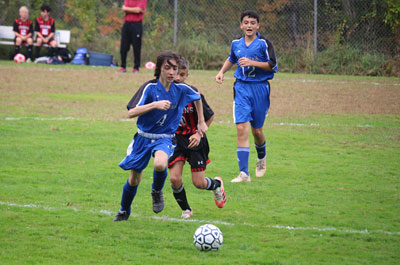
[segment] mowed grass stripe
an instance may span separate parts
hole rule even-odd
[[[334,232],[356,234],[371,234],[378,233],[376,234],[395,235],[399,235],[400,237],[400,232],[379,230],[371,230],[367,229],[363,230],[358,230],[350,228],[340,229],[342,228],[328,227],[298,227],[287,225],[265,225],[265,227],[273,229],[296,230],[312,231],[321,232]],[[211,223],[217,225],[226,225],[230,226],[235,225],[241,225],[254,227],[258,227],[258,225],[249,223],[232,223],[216,220],[200,220],[193,218],[187,219],[177,218],[165,216],[143,216],[134,212],[131,216],[131,218],[145,218],[164,221],[177,222],[202,223],[201,224]],[[60,209],[32,204],[19,205],[14,203],[0,201],[0,205],[11,207],[26,208],[31,208],[33,209],[38,208],[43,209],[47,211],[56,211],[67,210],[77,212],[83,212],[90,213],[103,214],[109,216],[114,216],[114,212],[110,210],[102,210],[96,209],[86,210],[78,209],[74,207],[68,207],[64,209]]]

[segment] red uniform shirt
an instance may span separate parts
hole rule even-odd
[[[47,37],[51,32],[55,32],[55,26],[54,19],[50,17],[49,18],[46,22],[42,17],[38,17],[36,20],[35,29],[35,31],[40,32],[43,37]]]
[[[139,7],[144,10],[146,9],[147,5],[147,0],[124,0],[124,6],[129,7]],[[128,22],[139,22],[143,21],[144,15],[144,13],[125,13],[125,15],[124,20]]]
[[[191,102],[184,108],[182,118],[181,116],[181,121],[178,128],[176,132],[176,134],[183,135],[190,135],[188,136],[195,134],[197,131],[197,122],[198,124],[197,112],[196,108],[193,102]],[[206,122],[207,121],[214,115],[213,111],[210,107],[205,99],[205,98],[201,93],[201,97],[203,108],[203,114]],[[197,89],[193,87],[191,88],[194,88],[197,92]]]
[[[31,20],[27,19],[26,21],[22,21],[22,20],[23,19],[19,18],[15,20],[13,27],[14,32],[18,32],[20,35],[25,36],[32,32],[33,30],[33,23]]]

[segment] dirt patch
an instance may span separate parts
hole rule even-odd
[[[395,81],[367,81],[359,80],[315,79],[307,79],[306,75],[304,79],[278,78],[272,82],[271,105],[271,113],[275,116],[303,116],[317,114],[387,114],[400,115],[400,80]]]
[[[118,74],[114,68],[89,68],[60,67],[31,65],[27,66],[15,65],[0,65],[0,101],[7,113],[1,113],[11,115],[17,108],[20,112],[31,115],[33,113],[82,118],[114,120],[126,119],[126,104],[138,88],[146,81],[154,78],[152,71],[143,69],[139,74]],[[400,115],[400,79],[379,78],[345,77],[341,78],[324,76],[319,77],[304,75],[277,74],[275,79],[271,83],[271,100],[270,117],[301,117],[318,114],[385,114]],[[216,114],[215,118],[217,122],[232,122],[233,81],[232,72],[226,74],[226,79],[222,85],[217,84],[214,79],[217,72],[207,71],[191,71],[188,83],[194,85],[205,95],[208,102]],[[55,99],[46,97],[45,93],[62,94],[101,94],[108,95],[115,94],[122,95],[126,100],[114,96],[104,97],[100,100],[77,101],[60,98]]]

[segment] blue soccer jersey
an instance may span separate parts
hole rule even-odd
[[[228,60],[238,66],[234,74],[234,77],[243,81],[263,81],[272,79],[277,71],[278,67],[277,61],[273,47],[272,43],[258,33],[256,38],[248,47],[245,42],[244,36],[239,39],[232,41],[230,56],[229,55]],[[251,60],[263,62],[268,62],[273,70],[272,72],[259,68],[251,66],[249,67],[239,67],[238,61],[240,57],[245,57]]]
[[[159,80],[153,80],[146,83],[140,88],[128,104],[128,109],[147,104],[155,101],[166,100],[171,102],[170,108],[167,110],[154,109],[146,113],[139,116],[137,122],[137,128],[144,132],[155,134],[174,134],[179,126],[183,110],[189,103],[200,99],[200,95],[196,91],[186,84],[171,83],[169,91],[164,88]]]

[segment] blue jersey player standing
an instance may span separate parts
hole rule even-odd
[[[256,31],[259,29],[259,16],[255,11],[249,10],[241,13],[241,22],[240,27],[244,34],[240,39],[232,41],[231,50],[230,54],[216,77],[217,83],[222,84],[224,77],[224,73],[230,69],[234,64],[237,64],[237,68],[234,74],[236,81],[234,85],[234,100],[233,105],[234,119],[237,129],[237,154],[240,173],[232,182],[236,182],[251,181],[248,167],[249,153],[250,152],[248,135],[251,125],[251,130],[253,135],[258,158],[256,166],[256,177],[263,177],[266,171],[266,142],[263,127],[264,123],[270,104],[270,86],[268,80],[272,79],[278,68],[277,60],[275,54],[272,43]]]
[[[128,116],[131,118],[138,117],[137,122],[137,132],[128,148],[126,158],[118,165],[125,170],[130,170],[130,174],[128,179],[123,188],[121,203],[121,207],[113,221],[120,221],[127,220],[131,212],[131,205],[136,194],[137,189],[142,177],[142,172],[146,167],[151,157],[154,156],[154,165],[152,191],[153,205],[153,212],[158,213],[164,209],[164,200],[162,191],[167,175],[167,166],[168,158],[174,151],[172,140],[180,122],[183,110],[192,100],[198,110],[198,131],[202,137],[206,131],[207,126],[204,120],[203,112],[200,95],[188,85],[173,83],[178,73],[179,61],[179,55],[171,51],[164,51],[157,58],[155,73],[156,79],[147,82],[141,86],[128,104]]]

